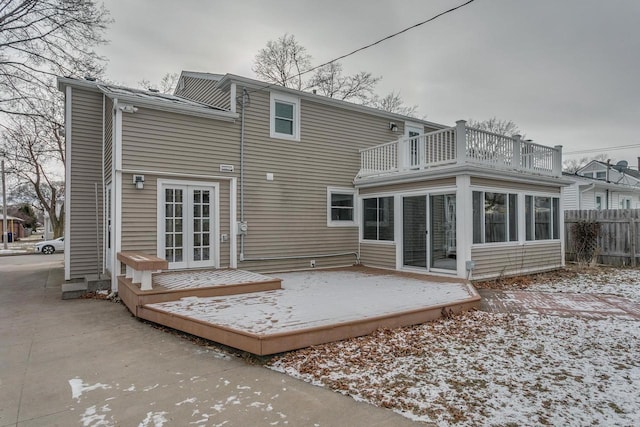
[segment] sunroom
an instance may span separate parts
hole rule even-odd
[[[459,122],[456,127],[418,136],[402,138],[384,146],[385,160],[379,156],[374,161],[371,153],[381,147],[362,150],[362,169],[354,181],[359,199],[360,243],[361,260],[363,264],[407,271],[419,271],[475,279],[491,278],[549,270],[563,266],[563,225],[561,211],[561,187],[567,184],[560,176],[561,147],[545,147],[516,137],[507,137],[466,127],[465,122]],[[448,153],[448,161],[439,153]]]

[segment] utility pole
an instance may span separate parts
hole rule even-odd
[[[7,216],[6,211],[7,213],[6,196],[6,177],[5,173],[4,160],[2,160],[1,163],[2,185],[3,207],[3,246],[6,251],[8,248],[8,243],[7,222]]]

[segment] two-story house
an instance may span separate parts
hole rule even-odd
[[[361,264],[389,269],[476,278],[487,278],[547,270],[563,266],[563,223],[561,213],[561,187],[566,184],[561,175],[561,147],[549,147],[468,127],[463,120],[448,126],[278,86],[235,75],[183,72],[174,95],[115,86],[94,81],[58,78],[59,89],[65,93],[67,158],[65,277],[67,281],[100,271],[112,274],[112,289],[117,289],[116,275],[123,269],[116,255],[120,251],[140,251],[168,260],[168,269],[237,268],[262,272]]]

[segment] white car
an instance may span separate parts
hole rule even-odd
[[[57,251],[64,252],[64,236],[53,240],[49,240],[37,243],[35,246],[35,251],[44,254],[48,255],[52,254]]]

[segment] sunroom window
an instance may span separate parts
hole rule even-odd
[[[539,240],[560,239],[560,215],[559,198],[547,196],[534,196],[526,195],[525,201],[526,239],[530,241],[535,240]]]
[[[473,243],[491,243],[513,241],[518,241],[517,223],[518,211],[516,194],[473,191]]]
[[[394,201],[393,197],[380,197],[378,198],[369,198],[363,200],[363,239],[367,240],[390,241],[394,241]]]

